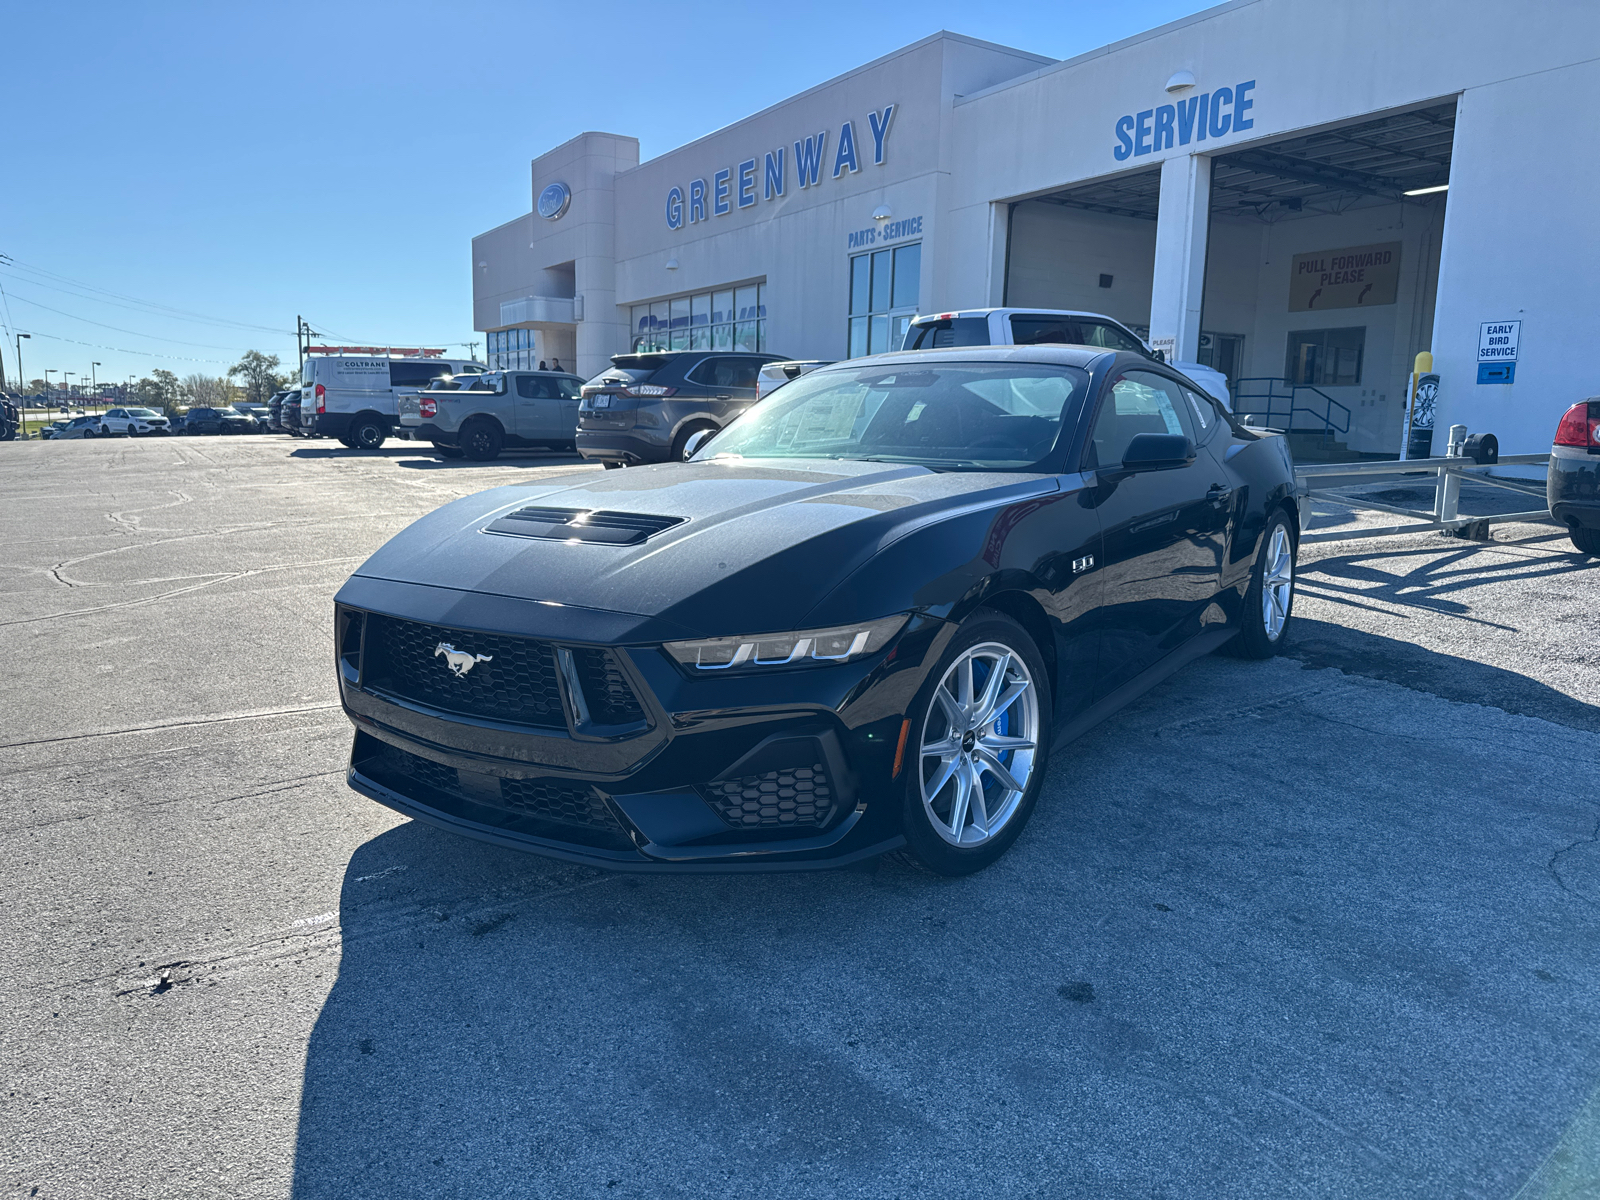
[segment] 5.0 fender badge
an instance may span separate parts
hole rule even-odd
[[[463,677],[468,674],[478,662],[491,662],[493,657],[456,650],[452,644],[441,642],[436,647],[434,657],[445,656],[448,668],[456,677]]]

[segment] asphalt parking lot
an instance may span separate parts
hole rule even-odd
[[[1550,526],[1499,527],[1489,545],[1428,536],[1306,547],[1292,656],[1261,664],[1206,658],[1055,759],[1035,821],[999,865],[962,881],[930,878],[890,860],[836,873],[746,877],[623,877],[516,855],[408,822],[344,787],[349,728],[336,705],[329,644],[333,590],[385,538],[448,498],[538,474],[596,469],[557,455],[445,464],[394,443],[372,456],[278,438],[6,444],[0,451],[0,840],[7,1020],[0,1022],[0,1194],[28,1197],[952,1196],[1573,1198],[1600,1194],[1600,577]]]

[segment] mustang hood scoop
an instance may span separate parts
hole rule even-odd
[[[633,545],[683,522],[687,518],[661,515],[531,506],[518,509],[484,526],[484,532],[550,540]]]

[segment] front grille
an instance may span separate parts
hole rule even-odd
[[[616,828],[616,822],[605,805],[590,788],[558,780],[502,778],[500,782],[500,804],[504,807],[552,821],[593,828]]]
[[[468,632],[372,614],[368,615],[363,668],[363,686],[444,711],[510,723],[550,728],[565,728],[553,648],[547,642],[509,636]],[[451,650],[466,657],[450,658]],[[456,672],[470,660],[462,674]]]
[[[455,769],[359,734],[357,769],[368,778],[412,800],[474,822],[583,845],[623,850],[633,848],[622,826],[599,794],[585,784],[556,779],[513,779],[467,771],[470,781]]]
[[[824,826],[833,814],[835,803],[827,774],[821,761],[808,766],[772,771],[708,785],[703,790],[704,797],[725,821],[736,828]]]
[[[571,652],[592,721],[601,725],[621,725],[643,721],[644,713],[614,654],[604,649],[576,648]]]

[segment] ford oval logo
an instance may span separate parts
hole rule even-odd
[[[564,182],[554,182],[545,187],[539,195],[537,202],[537,210],[542,217],[551,220],[559,219],[568,209],[571,199],[570,188]]]

